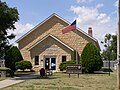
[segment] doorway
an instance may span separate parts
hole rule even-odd
[[[52,70],[56,70],[56,57],[45,57],[45,69]]]

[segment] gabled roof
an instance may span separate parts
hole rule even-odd
[[[46,19],[32,29],[25,34],[17,40],[15,41],[18,42],[21,40],[33,31],[37,28],[39,27],[46,22],[51,18],[55,16],[56,17],[60,19],[66,23],[68,24],[72,24],[55,13],[54,13],[51,15]],[[77,29],[77,30],[86,36],[90,38],[96,42],[98,43],[96,39],[88,34],[82,30],[78,28]],[[99,45],[98,44],[98,46],[99,46]]]
[[[74,51],[74,49],[67,45],[57,38],[51,34],[49,34],[47,35],[40,40],[36,43],[32,45],[32,46],[27,49],[30,50],[43,41],[49,37],[50,37],[57,41],[72,51]]]

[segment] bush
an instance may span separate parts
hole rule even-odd
[[[103,64],[100,54],[99,49],[92,44],[93,43],[88,43],[85,47],[81,55],[81,59],[80,62],[82,65],[83,68],[84,66],[85,71],[90,73],[94,73],[92,72],[100,70]]]
[[[66,70],[66,66],[69,64],[76,64],[76,61],[75,60],[71,60],[71,61],[62,62],[59,67],[60,71]]]
[[[23,70],[27,69],[31,69],[30,70],[32,69],[32,65],[30,61],[27,61],[23,60],[19,62],[16,62],[15,66],[17,70],[18,69],[25,71]]]
[[[62,71],[66,69],[66,62],[62,62],[59,66],[60,71]]]
[[[6,53],[5,56],[5,66],[9,68],[14,71],[16,70],[15,67],[15,63],[19,61],[23,60],[23,58],[19,50],[16,46],[11,47]]]

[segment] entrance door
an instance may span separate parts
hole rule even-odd
[[[45,69],[48,69],[49,71],[50,63],[50,58],[45,58]]]
[[[56,70],[56,58],[54,57],[45,57],[45,69]]]

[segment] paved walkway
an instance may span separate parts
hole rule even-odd
[[[0,81],[0,89],[8,86],[22,82],[26,80],[33,79],[31,78],[39,77],[39,74],[32,74],[28,75],[24,75],[20,77],[17,77],[4,80]]]

